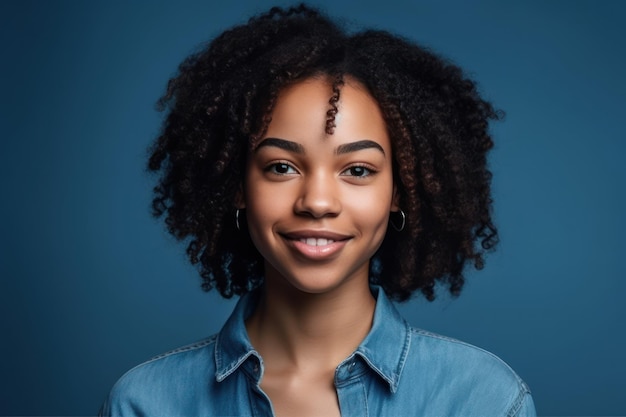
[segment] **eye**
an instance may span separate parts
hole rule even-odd
[[[375,172],[375,171],[364,166],[358,165],[350,167],[349,168],[344,171],[343,171],[342,175],[362,178],[370,176],[376,173]]]
[[[286,175],[297,174],[297,172],[294,167],[288,164],[283,162],[278,162],[280,163],[275,163],[268,165],[265,169],[266,172],[268,172],[279,175]]]

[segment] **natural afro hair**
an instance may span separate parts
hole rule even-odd
[[[417,289],[429,300],[434,300],[437,281],[445,285],[453,295],[458,295],[464,283],[463,270],[468,261],[479,269],[483,267],[483,254],[497,243],[497,232],[491,220],[490,174],[485,156],[494,145],[488,131],[488,120],[499,118],[499,112],[479,96],[474,82],[466,78],[460,69],[421,46],[384,31],[366,30],[352,35],[315,9],[301,5],[287,9],[275,8],[225,32],[183,62],[159,103],[166,116],[161,132],[151,150],[148,169],[159,174],[153,206],[155,216],[164,215],[168,229],[176,238],[189,240],[187,252],[192,264],[198,264],[205,291],[215,288],[225,297],[242,294],[259,286],[263,281],[263,260],[246,232],[237,230],[235,224],[235,199],[243,181],[247,151],[266,131],[279,93],[284,87],[313,76],[324,76],[332,86],[326,130],[332,134],[341,88],[346,78],[354,79],[363,85],[380,106],[392,141],[394,178],[401,207],[406,214],[406,227],[401,231],[390,228],[370,267],[370,279],[395,300],[406,300]]]

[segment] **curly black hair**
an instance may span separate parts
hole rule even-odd
[[[497,243],[497,232],[491,217],[490,172],[485,158],[493,145],[487,122],[500,118],[500,112],[479,96],[475,83],[465,77],[461,69],[423,47],[386,31],[367,30],[351,34],[318,11],[305,5],[286,9],[275,8],[223,33],[180,65],[177,75],[170,80],[159,106],[166,114],[161,132],[151,150],[148,169],[159,174],[153,205],[154,216],[164,216],[168,229],[176,238],[189,240],[187,252],[192,264],[198,264],[204,290],[216,289],[226,298],[252,290],[263,283],[263,260],[247,233],[237,231],[234,219],[236,196],[243,179],[247,152],[266,131],[279,92],[287,86],[312,76],[324,76],[332,82],[333,92],[330,98],[326,131],[332,135],[337,104],[345,78],[349,77],[362,83],[380,106],[392,141],[394,178],[399,197],[399,205],[406,213],[406,226],[400,233],[391,227],[370,265],[370,281],[381,286],[390,297],[403,302],[419,289],[429,301],[434,299],[436,284],[441,282],[456,297],[464,285],[463,269],[468,262],[480,270],[484,264],[484,253]]]

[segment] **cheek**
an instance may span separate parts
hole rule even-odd
[[[294,193],[292,188],[285,185],[278,187],[257,180],[245,193],[248,216],[256,222],[266,224],[284,217],[292,212],[293,208]]]
[[[386,233],[391,206],[392,195],[385,187],[384,189],[364,195],[355,196],[344,199],[344,209],[350,213],[354,222],[358,224],[363,233],[371,234],[373,238],[382,239]]]
[[[252,241],[259,252],[265,257],[265,249],[271,242],[271,235],[274,225],[282,218],[288,215],[287,199],[283,198],[276,198],[275,193],[265,189],[256,182],[254,187],[250,187],[245,191],[246,213],[247,225]]]

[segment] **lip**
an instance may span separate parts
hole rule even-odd
[[[318,261],[331,259],[337,256],[351,238],[351,236],[325,230],[299,230],[280,234],[283,238],[289,247],[302,257],[306,259]],[[320,239],[331,242],[321,242],[323,245],[311,245],[306,242],[307,239],[316,239],[318,244]]]

